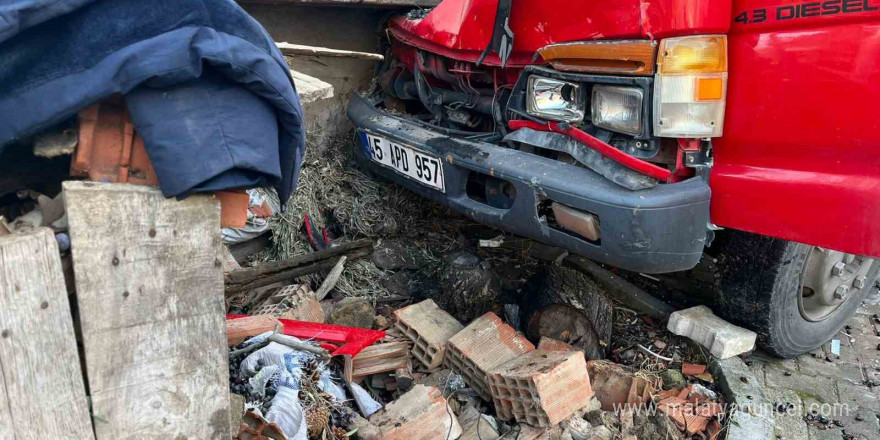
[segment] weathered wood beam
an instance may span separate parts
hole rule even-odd
[[[384,56],[380,54],[364,52],[335,49],[313,46],[294,44],[283,42],[276,42],[276,45],[284,55],[293,56],[318,56],[335,57],[354,58],[379,61],[384,60]]]

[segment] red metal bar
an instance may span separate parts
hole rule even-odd
[[[631,169],[666,182],[670,181],[672,174],[669,170],[629,155],[579,129],[570,126],[562,127],[558,122],[549,122],[546,124],[541,124],[533,121],[517,120],[509,121],[509,125],[510,129],[529,128],[535,130],[553,132],[568,135],[605,156]]]

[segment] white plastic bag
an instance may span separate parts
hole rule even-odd
[[[279,426],[284,434],[291,440],[308,440],[307,429],[302,407],[299,400],[298,391],[283,386],[278,388],[276,395],[272,400],[271,406],[265,417],[267,421],[275,423]]]

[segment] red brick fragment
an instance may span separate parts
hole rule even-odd
[[[234,440],[286,440],[286,437],[279,426],[274,423],[270,423],[257,414],[249,411],[242,417],[242,422],[238,434]]]
[[[642,404],[649,401],[654,390],[658,388],[658,383],[653,383],[642,377],[635,377],[633,371],[620,365],[605,361],[591,361],[587,363],[589,374],[592,379],[591,385],[604,411],[615,411],[622,405],[630,406]]]
[[[518,422],[540,427],[554,426],[588,404],[593,394],[583,352],[566,352],[535,350],[520,356],[498,367],[489,373],[489,386],[498,417],[504,420],[514,419]]]
[[[691,435],[705,430],[709,422],[709,418],[697,414],[695,406],[691,403],[679,397],[670,397],[658,403],[658,408],[668,416],[680,429],[684,430]]]
[[[461,331],[448,340],[445,363],[449,368],[462,375],[466,383],[474,389],[485,400],[492,400],[488,384],[488,372],[494,368],[518,356],[534,350],[534,345],[510,326],[506,324],[494,313],[489,312],[473,321]]]
[[[689,376],[694,376],[706,373],[707,369],[707,365],[698,364],[682,363],[682,374]]]
[[[569,344],[549,337],[542,336],[540,340],[537,348],[541,350],[550,351],[576,351],[576,349]]]

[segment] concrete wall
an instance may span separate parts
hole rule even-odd
[[[276,41],[338,49],[377,53],[381,24],[394,9],[353,6],[321,6],[297,4],[254,4],[246,3],[241,6],[263,25]],[[374,62],[355,58],[296,56],[288,59],[292,69],[334,85],[334,97],[305,105],[307,130],[310,142],[308,154],[324,154],[330,146],[330,142],[334,137],[347,134],[352,127],[345,115],[345,110],[350,94],[368,90],[373,76]]]

